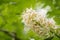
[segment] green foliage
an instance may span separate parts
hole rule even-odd
[[[48,12],[50,18],[51,17],[55,16],[55,18],[54,18],[57,24],[60,25],[60,0],[55,0],[56,2],[57,3],[53,4],[53,0],[0,0],[0,29],[2,29],[6,30],[10,32],[16,32],[18,38],[20,38],[22,40],[30,40],[30,38],[34,38],[36,40],[44,40],[38,36],[37,35],[37,34],[32,31],[29,31],[28,34],[25,34],[23,31],[24,25],[22,23],[20,18],[22,13],[26,8],[31,8],[29,7],[35,8],[36,3],[44,3],[45,4],[44,7],[47,5],[50,5],[51,9],[52,7],[52,12]],[[12,38],[6,34],[5,34],[2,32],[0,32],[0,40],[12,40]],[[52,40],[58,40],[60,39],[55,36]]]

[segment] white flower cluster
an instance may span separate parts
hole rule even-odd
[[[48,10],[44,9],[40,9],[39,11],[33,10],[32,8],[28,9],[27,7],[26,11],[23,12],[22,19],[23,24],[24,22],[25,27],[29,28],[33,30],[35,32],[41,37],[42,37],[46,38],[51,36],[50,30],[52,29],[50,28],[54,29],[58,28],[55,26],[55,20],[54,22],[53,18],[47,18],[47,14]],[[26,30],[27,30],[27,29],[26,28]]]

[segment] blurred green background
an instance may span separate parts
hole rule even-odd
[[[36,40],[44,40],[38,36],[36,35],[38,34],[36,34],[30,30],[26,35],[23,31],[24,26],[22,22],[21,21],[20,17],[23,11],[27,8],[31,8],[31,6],[34,10],[37,3],[40,5],[42,3],[46,4],[43,6],[43,8],[47,6],[48,5],[51,7],[52,11],[47,13],[49,14],[49,17],[51,17],[55,16],[55,18],[54,18],[56,22],[56,24],[60,25],[60,0],[0,0],[0,29],[7,30],[9,32],[15,32],[17,37],[21,39],[22,40],[30,40],[30,38],[34,38]],[[0,31],[0,40],[12,40],[12,37],[9,36],[3,32]],[[59,38],[55,36],[52,40],[60,40]]]

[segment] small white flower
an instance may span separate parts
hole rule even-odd
[[[49,35],[50,31],[50,28],[54,28],[53,29],[58,27],[55,27],[55,22],[53,18],[47,18],[47,13],[49,10],[49,6],[46,6],[48,7],[38,10],[33,10],[32,8],[28,9],[27,7],[26,11],[24,11],[22,16],[22,20],[25,26],[24,30],[25,32],[29,30],[30,29],[31,29],[35,32],[40,36],[43,37],[44,35],[44,38],[51,36]]]
[[[29,39],[32,40],[36,40],[33,38]]]

